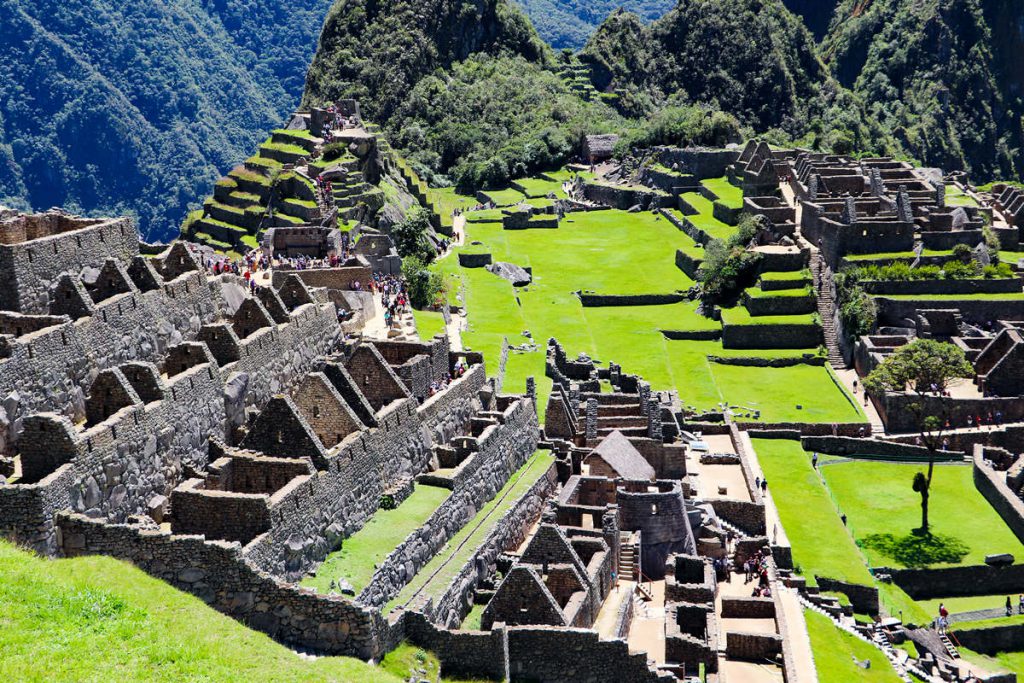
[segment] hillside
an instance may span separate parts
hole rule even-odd
[[[890,145],[878,129],[864,123],[859,102],[835,81],[818,56],[815,40],[799,18],[786,9],[780,0],[738,0],[729,4],[708,0],[681,0],[670,12],[648,26],[631,13],[617,12],[607,19],[584,48],[580,58],[592,67],[595,86],[600,90],[620,93],[625,112],[642,117],[666,102],[706,103],[733,115],[753,133],[766,134],[779,141],[798,140],[804,144],[843,151],[864,150],[885,151]]]
[[[56,560],[41,559],[0,540],[0,598],[5,606],[0,633],[0,674],[7,680],[25,680],[29,671],[33,680],[93,681],[126,680],[169,681],[194,680],[266,680],[270,671],[274,681],[399,681],[405,679],[353,658],[325,657],[310,663],[269,637],[207,607],[199,598],[182,592],[128,564],[104,556]]]
[[[927,165],[969,169],[977,180],[1019,176],[1024,168],[1022,120],[1024,72],[1019,56],[1024,44],[1024,27],[1020,22],[1019,4],[1006,0],[933,0],[910,3],[894,0],[842,0],[820,50],[835,76],[864,99],[871,116],[895,137],[904,149]]]
[[[172,238],[188,206],[207,193],[221,173],[242,159],[296,103],[328,0],[301,0],[286,7],[252,0],[171,0],[161,3],[126,3],[98,0],[70,4],[46,0],[0,0],[5,29],[0,32],[0,204],[41,209],[56,206],[87,213],[135,213],[145,235],[152,240]]]
[[[586,132],[615,128],[622,121],[606,104],[582,101],[556,73],[556,58],[512,0],[476,0],[462,4],[447,0],[340,0],[331,8],[307,80],[304,104],[322,103],[346,96],[359,99],[364,117],[381,124],[393,144],[407,155],[424,177],[439,187],[453,182],[465,187],[498,186],[514,177],[564,161]]]
[[[675,4],[675,0],[516,0],[524,9],[542,38],[554,48],[569,48],[575,50],[582,48],[589,38],[604,19],[616,9],[621,8],[636,14],[647,21],[652,21],[662,16]]]

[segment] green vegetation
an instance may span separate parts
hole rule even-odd
[[[947,279],[952,280],[1010,278],[1015,276],[1009,264],[1002,262],[982,267],[978,262],[971,260],[968,264],[957,260],[951,260],[942,266],[932,265],[924,265],[913,268],[906,262],[898,262],[887,265],[867,265],[843,271],[844,275],[855,280],[910,281]]]
[[[701,181],[701,184],[716,195],[719,201],[726,206],[732,208],[742,208],[743,204],[743,197],[742,190],[738,187],[730,183],[728,179],[724,178],[705,179]]]
[[[448,489],[423,485],[417,485],[411,495],[394,509],[379,509],[361,529],[343,541],[341,548],[331,553],[318,568],[315,575],[305,577],[300,584],[322,593],[329,593],[333,581],[344,579],[352,585],[357,594],[368,585],[379,564],[410,534],[425,522],[450,494]]]
[[[955,630],[972,630],[1018,624],[1024,623],[1024,615],[1020,615],[1015,612],[1012,616],[966,622],[959,622],[954,625]],[[1015,610],[1016,608],[1016,603],[1012,603]]]
[[[418,335],[423,340],[429,339],[435,335],[445,332],[445,325],[443,316],[441,312],[414,309],[413,312]]]
[[[458,532],[447,543],[416,575],[386,607],[384,611],[388,612],[395,607],[406,604],[422,591],[427,595],[446,587],[502,518],[515,504],[521,496],[544,475],[555,460],[550,451],[538,451],[528,459],[520,469],[511,475],[508,481],[496,495]]]
[[[899,683],[901,679],[883,653],[877,648],[849,634],[839,630],[825,615],[805,609],[805,618],[813,652],[818,679],[822,683],[846,683],[851,680],[876,683]],[[861,661],[870,660],[870,666],[866,669],[857,665],[854,660]]]
[[[938,598],[918,601],[922,608],[926,609],[929,613],[937,615],[940,604],[944,604],[951,614],[991,609],[1003,609],[1005,605],[1006,594],[996,594],[978,596]],[[1016,611],[1016,596],[1014,596],[1012,605]]]
[[[16,0],[5,6],[0,65],[0,204],[21,208],[61,206],[74,213],[135,216],[144,238],[163,242],[175,236],[185,214],[210,192],[218,176],[245,157],[296,106],[324,15],[333,0],[301,0],[288,6],[286,21],[277,5],[239,0],[205,3],[188,0],[157,4],[88,0],[58,11],[45,4]]]
[[[812,326],[818,324],[817,314],[762,316],[753,316],[743,307],[722,309],[722,319],[725,324],[734,325],[803,325]]]
[[[979,666],[986,670],[995,673],[1006,672],[1024,674],[1024,652],[1007,652],[999,653],[993,656],[988,656],[977,653],[965,648],[959,648],[962,657],[969,662]]]
[[[574,50],[581,48],[600,23],[611,13],[621,7],[627,11],[632,12],[649,21],[659,18],[673,5],[674,0],[589,0],[585,2],[570,0],[516,0],[524,9],[542,38],[555,48],[570,48]]]
[[[1016,301],[1024,299],[1024,292],[1020,293],[985,293],[963,294],[938,294],[916,295],[884,295],[884,298],[899,300],[918,300],[924,303],[932,301]]]
[[[128,680],[172,681],[193,680],[259,680],[272,671],[274,681],[403,681],[400,677],[355,659],[339,657],[305,660],[265,635],[211,609],[198,598],[179,591],[124,562],[98,556],[56,560],[41,559],[0,540],[0,598],[4,603],[3,627],[0,631],[0,674],[11,680],[110,681],[112,676]]]
[[[433,653],[425,651],[407,642],[403,642],[384,657],[380,664],[380,669],[392,676],[397,680],[407,681],[412,680],[421,680],[436,681],[440,683],[485,683],[482,681],[472,681],[464,679],[456,679],[441,674],[441,665],[437,656]]]
[[[971,467],[962,465],[936,465],[936,475],[931,486],[930,537],[912,534],[920,521],[920,499],[909,485],[923,465],[859,461],[851,461],[827,465],[820,469],[841,511],[848,516],[850,528],[872,566],[911,567],[984,564],[985,555],[1008,552],[1018,555],[1024,552],[1024,547],[974,485]]]
[[[753,444],[787,536],[792,547],[794,563],[810,581],[817,575],[865,585],[872,585],[873,580],[866,567],[864,559],[837,513],[817,471],[811,465],[810,458],[797,441],[754,439]]]

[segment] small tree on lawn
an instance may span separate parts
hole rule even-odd
[[[911,391],[920,399],[909,404],[906,408],[914,415],[921,441],[928,451],[928,474],[920,471],[915,474],[912,489],[921,496],[922,520],[920,533],[929,534],[928,505],[936,455],[940,446],[947,415],[944,402],[939,398],[929,401],[926,397],[928,393],[943,392],[951,379],[973,376],[973,368],[966,358],[962,349],[952,344],[928,339],[917,339],[897,350],[887,358],[863,380],[864,387],[872,394]]]

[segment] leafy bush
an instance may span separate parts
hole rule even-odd
[[[392,228],[391,235],[399,254],[403,259],[409,257],[414,258],[423,263],[429,263],[435,258],[435,251],[428,238],[430,227],[430,213],[424,208],[418,205],[411,208],[404,219]]]
[[[444,279],[441,273],[430,270],[424,261],[414,255],[403,258],[402,263],[402,273],[405,280],[411,304],[416,308],[420,309],[429,308],[443,303],[445,292]]]
[[[873,297],[868,294],[859,284],[860,270],[856,270],[840,272],[835,275],[835,282],[837,290],[837,298],[836,302],[845,334],[852,339],[872,332],[877,320],[877,305]]]

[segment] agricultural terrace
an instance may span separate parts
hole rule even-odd
[[[795,358],[818,355],[818,348],[774,349],[724,349],[721,341],[668,339],[661,331],[715,335],[722,323],[697,314],[697,304],[681,297],[677,303],[584,307],[578,294],[619,295],[684,295],[695,283],[674,264],[677,249],[700,253],[699,245],[659,213],[612,210],[568,213],[556,229],[504,230],[500,221],[502,213],[499,209],[466,213],[465,244],[437,264],[459,288],[449,294],[467,309],[468,328],[462,335],[464,347],[483,352],[493,372],[499,360],[504,338],[512,347],[503,377],[507,391],[524,391],[526,376],[536,377],[541,411],[551,386],[544,372],[546,341],[554,336],[572,356],[582,352],[604,363],[615,361],[628,372],[642,375],[656,389],[677,389],[684,403],[701,410],[720,408],[722,401],[731,404],[740,416],[757,414],[765,422],[856,422],[865,420],[859,408],[835,380],[827,366],[749,367],[719,363],[715,359],[746,358]],[[461,253],[490,253],[493,261],[506,261],[532,269],[533,283],[520,289],[484,269],[460,267],[457,256]],[[817,325],[813,315],[756,317],[739,306],[723,314],[733,324],[763,326],[757,334],[771,335],[771,325]],[[438,329],[424,320],[420,336]],[[706,204],[706,218],[713,221],[711,202],[698,195]],[[506,201],[511,190],[487,194]]]

